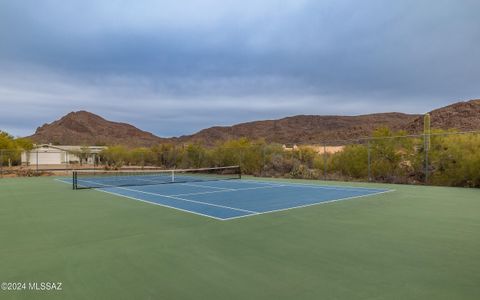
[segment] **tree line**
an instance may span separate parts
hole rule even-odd
[[[343,147],[342,151],[331,153],[323,153],[320,148],[301,146],[295,149],[286,150],[281,144],[267,143],[263,140],[252,140],[245,138],[227,141],[212,147],[207,147],[197,143],[183,145],[161,144],[150,147],[132,148],[121,146],[111,146],[95,156],[97,163],[106,168],[117,169],[128,166],[136,167],[183,168],[193,168],[240,165],[243,173],[257,176],[315,179],[369,181],[392,183],[407,183],[470,187],[480,187],[480,134],[457,134],[453,132],[436,131],[428,138],[421,136],[409,136],[403,131],[394,132],[385,127],[375,131],[369,139],[338,143]],[[32,149],[32,143],[24,139],[16,139],[4,132],[0,132],[0,149],[10,149],[15,155],[3,156],[3,165],[18,163],[20,153],[23,149],[28,150]],[[85,153],[74,153],[80,157],[86,157],[90,154],[85,149]]]
[[[251,140],[244,138],[224,142],[212,147],[205,147],[200,144],[191,144],[180,146],[172,144],[163,144],[148,148],[129,149],[121,146],[111,147],[101,153],[100,158],[107,166],[117,168],[127,165],[138,166],[159,166],[165,168],[192,168],[240,165],[243,173],[257,176],[317,179],[372,181],[376,182],[444,185],[449,186],[480,187],[480,134],[457,134],[453,132],[435,131],[427,139],[423,136],[409,136],[403,131],[394,132],[385,127],[375,131],[371,138],[342,144],[344,150],[333,153],[326,153],[310,146],[303,146],[287,151],[280,144],[268,143],[262,140]]]

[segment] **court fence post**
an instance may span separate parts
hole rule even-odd
[[[260,171],[260,176],[263,176],[265,168],[265,150],[264,145],[262,145],[261,152],[261,159],[262,163]]]
[[[36,152],[36,173],[38,173],[39,169],[39,163],[38,158],[39,160],[38,149]]]
[[[368,161],[368,180],[369,182],[372,181],[371,172],[371,145],[370,140],[368,140],[367,145]]]
[[[427,186],[429,179],[429,172],[428,168],[429,164],[428,159],[429,161],[428,153],[429,147],[427,138],[427,134],[424,134],[424,143],[425,161],[425,183]]]
[[[240,148],[240,153],[239,164],[241,168],[242,172],[244,169],[243,165],[244,161],[244,155],[245,155],[243,147]]]
[[[202,152],[200,151],[198,151],[197,156],[197,161],[195,166],[193,167],[197,168],[201,168],[202,167],[202,163],[203,159]]]
[[[425,184],[427,185],[429,181],[429,158],[428,154],[430,146],[431,123],[430,113],[426,113],[424,116],[424,141],[425,161]]]
[[[177,161],[177,146],[174,145],[173,148],[173,169],[176,169]],[[165,159],[166,164],[167,164],[171,165],[169,164]],[[165,167],[169,168],[172,166],[167,166]],[[169,160],[169,157],[168,158]]]
[[[3,150],[0,150],[0,177],[3,178]]]
[[[327,157],[326,146],[326,142],[324,142],[323,149],[323,158],[324,164],[323,162],[324,168],[323,172],[324,177],[323,175],[325,182],[327,179]]]

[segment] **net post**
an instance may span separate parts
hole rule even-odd
[[[75,171],[73,171],[72,182],[72,186],[73,190],[76,190],[77,188],[77,172]]]
[[[175,170],[172,170],[171,173],[171,182],[175,182]]]
[[[242,179],[242,171],[240,167],[241,166],[237,166],[238,170],[239,179]]]
[[[36,170],[37,174],[39,170],[39,165],[38,158],[39,158],[38,154],[38,150],[37,148],[36,155]]]

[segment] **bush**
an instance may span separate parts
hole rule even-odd
[[[432,147],[430,153],[430,168],[432,173],[431,180],[431,184],[442,185],[472,187],[480,187],[480,135],[449,135],[447,136],[437,136],[432,139]]]
[[[1,152],[0,163],[2,165],[9,165],[7,166],[16,165],[21,165],[21,152],[24,150],[30,150],[33,148],[33,144],[30,140],[23,138],[17,138],[17,139],[5,132],[0,130],[0,148]]]

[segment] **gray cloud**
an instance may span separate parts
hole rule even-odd
[[[35,127],[73,110],[86,109],[111,119],[126,121],[163,136],[187,134],[212,125],[226,125],[238,122],[300,114],[356,114],[385,111],[423,112],[454,101],[479,97],[480,60],[476,52],[480,45],[480,22],[475,14],[480,10],[480,3],[476,1],[338,1],[220,1],[216,0],[162,1],[90,1],[43,1],[40,7],[36,1],[2,1],[0,6],[0,106],[10,112],[0,119],[0,127],[19,135],[30,134]]]

